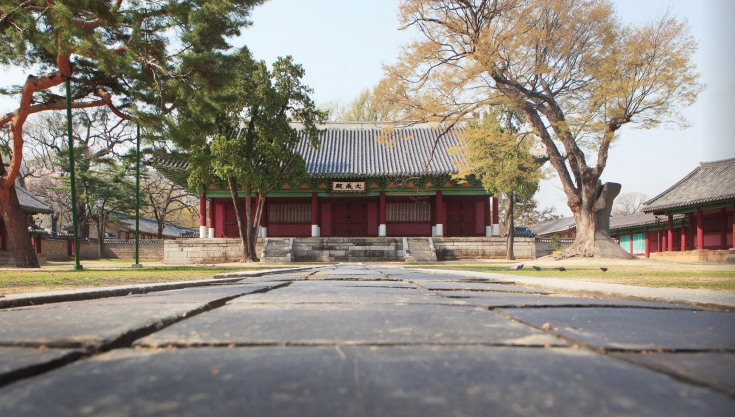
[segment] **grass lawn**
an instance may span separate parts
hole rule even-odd
[[[169,266],[158,263],[147,263],[143,260],[144,269],[131,269],[131,260],[103,260],[101,261],[85,261],[81,262],[84,269],[80,271],[73,271],[73,263],[53,263],[36,270],[20,269],[3,269],[0,273],[0,295],[62,290],[134,284],[189,281],[207,279],[211,279],[215,274],[247,270],[274,269],[274,266],[265,266],[241,264],[229,264],[225,266]]]
[[[599,266],[565,266],[566,271],[559,271],[550,267],[544,266],[541,271],[536,271],[531,268],[532,262],[526,262],[524,269],[517,271],[510,271],[507,265],[477,265],[465,264],[421,266],[425,268],[448,269],[506,274],[511,275],[535,277],[544,277],[628,285],[651,287],[661,287],[716,290],[721,291],[735,291],[735,271],[732,266],[724,265],[718,270],[711,270],[703,271],[687,265],[673,265],[668,268],[654,267],[646,265],[611,265],[607,272],[603,272]]]

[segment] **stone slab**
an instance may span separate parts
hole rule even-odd
[[[544,290],[528,288],[514,285],[489,283],[480,283],[453,281],[442,281],[416,280],[411,282],[413,282],[428,290],[439,291],[467,291],[490,292],[505,292],[514,293],[537,294],[552,294]]]
[[[228,305],[181,322],[135,342],[135,346],[190,346],[296,344],[482,344],[528,346],[560,345],[559,340],[543,332],[506,319],[484,309],[458,306],[396,305],[322,305],[304,304],[296,305],[274,304],[250,305],[241,303]]]
[[[81,356],[84,352],[80,350],[58,349],[45,349],[13,347],[0,347],[0,386],[12,381],[26,374],[39,372],[47,368],[73,360]]]
[[[266,288],[266,286],[245,285],[234,288],[212,287],[172,291],[167,294],[155,293],[138,296],[119,297],[96,300],[50,304],[46,305],[0,310],[0,345],[9,346],[45,346],[75,348],[80,347],[95,349],[147,329],[154,329],[191,315],[202,310],[212,303]],[[195,291],[190,295],[187,291]]]
[[[640,301],[591,298],[579,297],[564,297],[549,295],[519,294],[505,293],[491,293],[472,291],[437,291],[436,294],[448,298],[465,301],[470,304],[492,308],[522,308],[535,307],[539,308],[554,307],[595,307],[633,308],[698,310],[690,306],[675,304]]]
[[[679,378],[694,381],[726,392],[735,396],[735,353],[727,352],[678,352],[676,353],[649,353],[645,354],[635,353],[613,353],[613,357],[619,357],[631,362],[674,375]]]
[[[651,350],[735,350],[735,313],[707,311],[665,310],[628,308],[624,309],[608,308],[556,308],[554,309],[506,309],[501,312],[514,318],[538,327],[550,326],[552,332],[577,342],[608,349]]]
[[[231,304],[245,303],[249,304],[258,303],[310,303],[333,304],[426,304],[449,305],[466,305],[464,301],[439,296],[430,291],[409,288],[379,287],[369,286],[365,287],[359,286],[335,285],[336,281],[306,281],[291,284],[287,287],[274,290],[264,294],[254,294],[232,300]]]
[[[332,287],[342,288],[345,287],[369,287],[392,288],[405,288],[416,289],[417,287],[410,283],[397,280],[368,280],[366,279],[350,280],[327,279],[323,281],[315,280],[309,280],[309,283],[328,283]]]
[[[301,417],[345,416],[463,417],[506,416],[592,417],[613,416],[709,417],[730,416],[735,405],[732,399],[702,387],[689,385],[660,374],[589,352],[569,349],[539,349],[480,347],[288,347],[267,348],[140,350],[118,350],[73,364],[46,376],[16,383],[0,392],[0,415],[19,417],[46,415],[58,416],[242,416]]]

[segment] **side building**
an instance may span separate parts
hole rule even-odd
[[[437,125],[404,127],[371,123],[331,123],[326,125],[319,148],[310,147],[304,140],[296,150],[306,161],[307,179],[301,184],[286,184],[267,195],[260,226],[261,237],[424,237],[438,236],[457,237],[485,237],[499,234],[497,202],[477,181],[455,178],[464,155],[458,150],[457,130],[446,131]],[[230,193],[223,184],[211,184],[202,197],[200,225],[200,237],[234,238],[239,236],[233,203]],[[184,186],[187,164],[157,159],[156,166],[162,173]],[[244,196],[241,191],[239,204],[244,205]]]

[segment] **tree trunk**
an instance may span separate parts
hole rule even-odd
[[[242,214],[239,203],[237,182],[234,177],[228,177],[228,185],[230,189],[232,199],[239,232],[240,236],[243,246],[243,260],[249,260],[249,248],[247,242],[247,236],[248,236]]]
[[[86,209],[87,205],[84,203],[80,203],[77,208],[78,234],[80,239],[89,239],[89,216]]]
[[[603,185],[598,183],[596,198],[591,207],[580,206],[574,214],[576,227],[576,235],[574,243],[563,253],[563,257],[591,257],[625,259],[634,259],[632,255],[626,252],[617,244],[613,241],[609,234],[609,220],[614,200],[621,190],[621,185],[616,183],[607,183]]]
[[[165,222],[164,224],[164,219],[160,219],[157,223],[157,239],[163,239],[163,233]]]
[[[265,202],[265,195],[259,194],[257,201],[256,211],[255,211],[251,225],[252,226],[253,236],[250,242],[251,247],[250,248],[254,261],[261,261],[257,255],[256,246],[259,233],[260,225],[263,209]]]
[[[8,249],[13,255],[16,267],[23,268],[40,268],[39,263],[31,242],[31,239],[28,230],[26,213],[21,208],[14,185],[8,189],[0,188],[0,211],[6,230]]]
[[[507,235],[507,251],[506,260],[515,260],[513,247],[514,243],[514,196],[512,192],[508,196],[506,215]]]
[[[255,253],[255,240],[257,239],[257,235],[253,229],[252,197],[251,198],[252,188],[248,186],[245,190],[245,221],[247,233],[247,238],[244,243],[247,247],[248,256],[246,258],[246,262],[255,262],[259,261]]]
[[[104,258],[103,257],[105,229],[105,216],[101,215],[97,224],[98,249],[98,254],[100,259]]]

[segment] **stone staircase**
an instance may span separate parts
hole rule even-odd
[[[288,263],[293,260],[292,251],[294,239],[284,238],[281,239],[277,238],[264,238],[262,255],[260,256],[261,262],[268,263]]]
[[[351,262],[390,261],[403,262],[405,254],[403,238],[380,237],[382,238],[302,238],[295,241],[293,248],[293,260],[301,262]]]
[[[407,247],[405,261],[408,263],[422,263],[437,262],[437,257],[432,238],[406,238],[407,243],[406,246]]]

